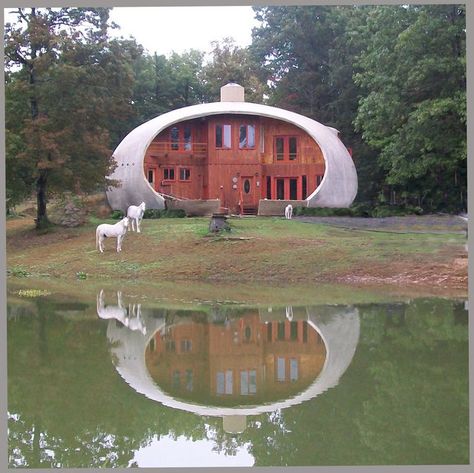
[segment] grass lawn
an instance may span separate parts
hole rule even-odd
[[[384,291],[395,290],[408,293],[433,294],[467,294],[467,255],[464,249],[465,237],[457,233],[397,233],[339,228],[326,224],[306,223],[297,219],[288,220],[278,217],[230,218],[231,231],[216,236],[208,234],[209,218],[175,218],[147,219],[142,222],[142,233],[129,232],[124,239],[121,253],[115,252],[115,240],[106,240],[105,252],[101,254],[95,249],[95,227],[104,220],[92,218],[86,225],[72,229],[56,227],[49,233],[37,235],[32,222],[24,217],[7,220],[7,267],[10,280],[25,278],[62,281],[86,280],[98,284],[109,282],[185,285],[193,284],[292,287],[296,285],[317,288],[330,284],[341,284],[356,287],[384,287]]]

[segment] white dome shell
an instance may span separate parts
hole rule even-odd
[[[349,207],[357,195],[357,174],[350,154],[333,129],[302,115],[282,109],[253,103],[235,101],[237,102],[218,102],[195,105],[174,110],[147,121],[130,132],[117,147],[113,154],[117,166],[110,178],[120,182],[120,187],[107,189],[107,198],[112,208],[126,210],[128,206],[144,201],[148,208],[164,208],[164,198],[151,187],[144,174],[144,161],[146,152],[154,137],[169,126],[182,121],[219,114],[240,114],[253,115],[282,120],[299,127],[309,134],[319,144],[325,163],[325,173],[320,186],[306,199],[308,207]]]

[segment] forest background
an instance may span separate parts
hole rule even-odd
[[[241,48],[230,38],[214,43],[210,58],[202,51],[193,49],[167,56],[147,53],[134,39],[111,38],[110,8],[17,8],[15,20],[5,25],[6,189],[7,214],[26,198],[37,195],[37,229],[49,225],[46,208],[49,198],[71,191],[77,194],[102,191],[110,184],[107,179],[114,167],[112,151],[133,128],[158,115],[180,107],[219,100],[219,88],[232,80],[245,87],[247,101],[276,106],[300,113],[339,130],[344,144],[351,149],[359,180],[359,189],[354,207],[381,216],[399,211],[421,213],[466,211],[467,205],[466,52],[466,22],[464,5],[386,5],[382,6],[273,6],[253,8],[259,25],[253,29],[251,45]]]

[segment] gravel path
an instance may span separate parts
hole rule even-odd
[[[467,222],[456,215],[425,215],[421,216],[407,216],[376,218],[350,217],[319,217],[303,216],[295,217],[297,220],[309,223],[323,223],[346,228],[379,231],[386,231],[404,233],[466,233],[467,229]]]

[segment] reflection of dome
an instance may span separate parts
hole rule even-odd
[[[308,326],[312,327],[320,336],[325,345],[325,356],[322,368],[317,376],[301,390],[286,398],[271,402],[249,405],[227,406],[209,405],[205,403],[196,402],[191,399],[184,400],[171,396],[155,383],[146,365],[146,351],[155,333],[166,333],[167,327],[163,318],[156,318],[149,316],[142,309],[142,313],[147,335],[121,327],[111,321],[108,326],[107,335],[112,345],[111,350],[117,371],[131,387],[140,393],[167,406],[203,415],[222,416],[238,416],[253,415],[288,407],[310,399],[336,385],[350,363],[355,352],[359,335],[359,319],[357,309],[350,307],[326,306],[305,308],[305,316]],[[278,323],[275,308],[272,313],[267,314],[263,322]],[[293,321],[303,317],[295,308]],[[225,331],[225,323],[221,328]]]
[[[200,404],[232,407],[237,406],[266,404],[291,397],[307,388],[319,374],[324,364],[326,352],[321,335],[308,323],[305,309],[300,320],[278,319],[275,312],[273,320],[261,320],[258,309],[250,309],[223,323],[197,323],[187,317],[157,333],[151,338],[145,353],[146,364],[150,374],[162,391],[174,398]]]

